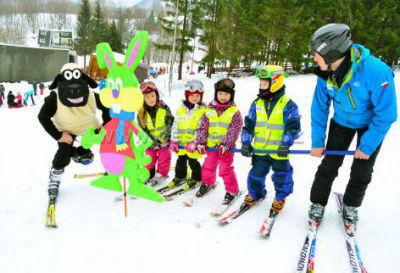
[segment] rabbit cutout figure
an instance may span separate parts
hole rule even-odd
[[[112,118],[97,135],[94,128],[90,129],[82,138],[82,147],[89,148],[94,144],[100,144],[100,155],[101,161],[108,175],[97,179],[91,182],[91,185],[109,190],[121,192],[122,188],[120,181],[120,177],[125,177],[129,182],[129,187],[126,194],[158,202],[164,201],[164,199],[156,190],[142,183],[149,178],[149,172],[144,166],[150,163],[151,158],[145,154],[146,149],[152,145],[152,141],[134,120],[135,114],[143,105],[144,97],[138,88],[139,84],[134,72],[143,56],[147,46],[148,40],[148,32],[142,31],[136,34],[129,44],[125,57],[123,66],[118,66],[110,46],[108,43],[99,43],[96,47],[96,53],[100,68],[108,68],[109,72],[106,79],[107,84],[105,88],[101,90],[100,99],[103,105],[110,109],[110,117]],[[140,144],[135,145],[134,134],[140,140]]]

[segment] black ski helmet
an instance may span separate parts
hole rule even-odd
[[[335,61],[343,57],[346,53],[351,47],[353,43],[351,39],[350,27],[344,24],[333,23],[322,26],[314,32],[310,40],[310,46],[312,51],[321,55],[329,66]]]

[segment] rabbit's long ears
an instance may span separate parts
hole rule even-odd
[[[97,59],[99,67],[100,68],[102,69],[106,67],[109,69],[117,66],[112,50],[109,44],[105,42],[97,44],[96,49]]]
[[[124,65],[127,69],[133,73],[135,69],[136,69],[143,57],[148,44],[148,32],[146,31],[138,31],[131,41],[126,52],[125,58]]]

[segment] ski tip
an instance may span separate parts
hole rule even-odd
[[[259,233],[260,237],[265,239],[270,237],[270,229],[269,231],[265,225],[263,225],[260,229]]]
[[[166,202],[167,201],[171,201],[175,198],[168,196],[163,196]]]
[[[223,217],[218,219],[218,222],[223,225],[228,224],[233,220],[235,215],[237,214],[238,210],[234,210]]]
[[[226,225],[232,222],[233,218],[232,217],[226,218],[225,217],[218,220],[218,221],[220,225]]]
[[[221,213],[217,211],[214,211],[210,212],[210,215],[214,217],[216,217],[221,215]]]

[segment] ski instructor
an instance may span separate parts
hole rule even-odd
[[[312,144],[311,155],[315,157],[322,157],[324,150],[348,150],[353,138],[357,136],[357,146],[350,173],[350,178],[344,194],[343,218],[345,223],[355,228],[358,220],[357,208],[361,206],[366,190],[372,178],[373,167],[386,134],[393,123],[397,118],[397,112],[395,88],[392,69],[377,58],[370,54],[370,50],[359,44],[353,44],[349,27],[344,24],[327,24],[315,31],[311,38],[310,45],[314,55],[313,59],[318,65],[316,72],[318,77],[311,108]],[[309,210],[310,219],[318,222],[322,219],[334,179],[337,177],[339,168],[342,164],[344,156],[324,156],[315,176],[311,191],[310,199],[312,203]],[[333,102],[334,115],[329,124],[328,138],[326,132],[330,107]]]

